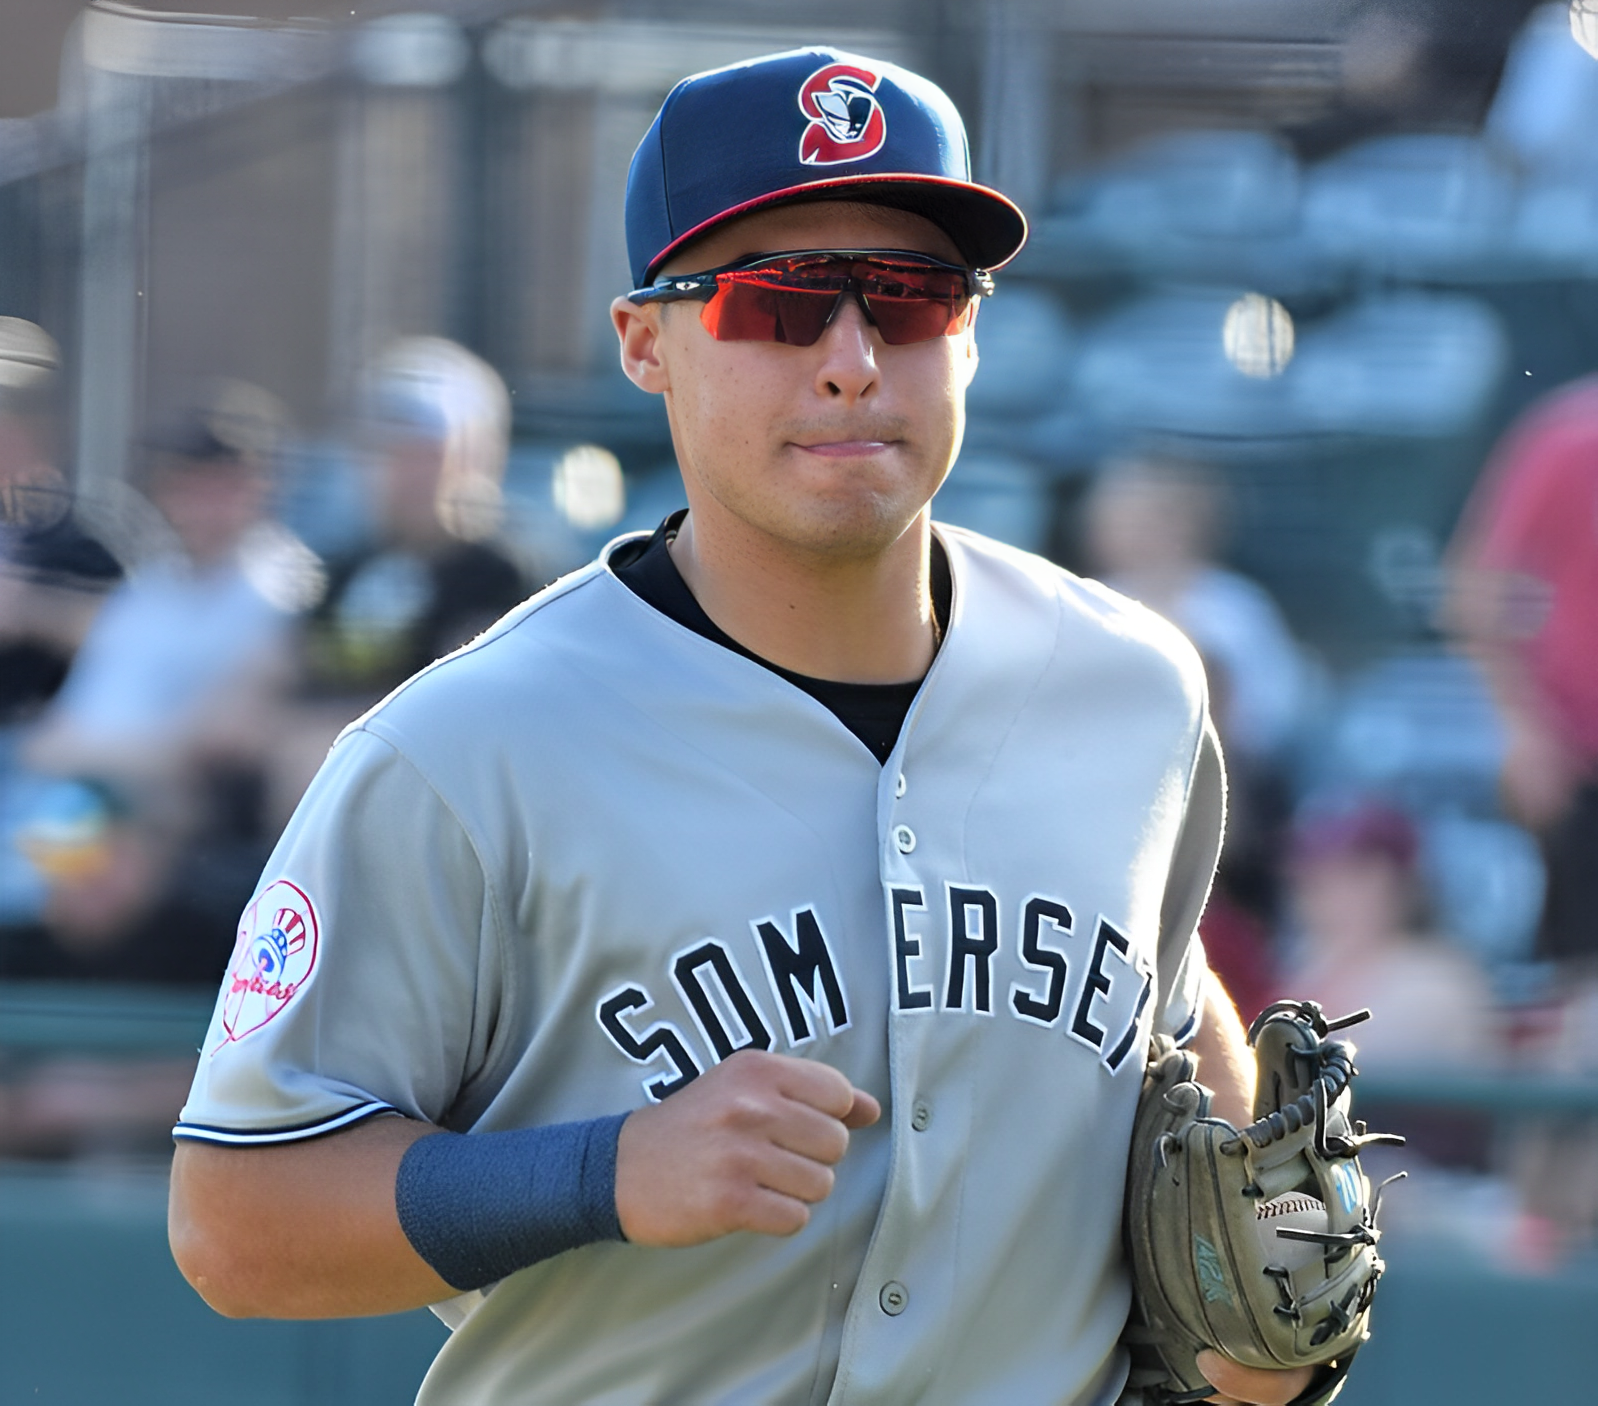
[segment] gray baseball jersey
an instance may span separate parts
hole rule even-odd
[[[1184,1037],[1196,1023],[1205,968],[1195,929],[1221,839],[1223,781],[1196,654],[1149,611],[1041,560],[942,526],[954,587],[948,631],[885,768],[824,706],[763,667],[678,625],[634,595],[601,561],[549,587],[472,645],[421,674],[343,734],[291,823],[245,916],[178,1135],[238,1144],[301,1139],[392,1110],[460,1131],[490,1131],[594,1117],[663,1097],[735,1050],[752,1045],[827,1061],[884,1102],[884,1120],[854,1137],[832,1195],[792,1239],[737,1234],[688,1250],[595,1243],[438,1307],[453,1328],[419,1399],[439,1403],[1109,1403],[1125,1370],[1116,1345],[1129,1302],[1119,1243],[1125,1159],[1145,1048],[1153,1028]]]

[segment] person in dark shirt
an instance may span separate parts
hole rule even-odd
[[[35,920],[0,926],[0,983],[16,989],[32,983],[214,988],[233,946],[240,880],[247,895],[251,875],[221,873],[222,857],[214,848],[185,851],[167,816],[151,812],[138,797],[102,782],[58,781],[39,797],[35,812],[16,838],[46,883],[46,897]],[[71,1048],[47,1051],[0,1051],[0,1156],[58,1158],[91,1153],[158,1153],[193,1072],[194,1056],[123,1052],[106,1055]],[[182,883],[172,883],[173,864],[183,860]]]
[[[473,638],[527,595],[532,584],[521,566],[495,539],[501,515],[500,483],[508,447],[509,397],[497,373],[477,357],[443,338],[408,338],[396,344],[372,367],[362,399],[359,435],[370,472],[370,499],[377,530],[372,541],[327,563],[327,589],[304,623],[300,651],[300,680],[278,749],[271,810],[284,821],[340,729],[414,673]]]
[[[493,369],[463,349],[440,338],[416,338],[399,343],[372,369],[360,431],[368,456],[372,505],[378,528],[376,540],[329,564],[327,590],[307,623],[305,690],[311,696],[343,695],[370,704],[413,673],[473,637],[527,594],[528,585],[519,566],[492,540],[499,520],[499,486],[507,448],[508,396]]]
[[[54,345],[40,328],[13,318],[0,318],[0,727],[28,721],[56,694],[105,594],[123,575],[117,559],[76,519],[70,487],[56,465],[50,391],[54,378]]]
[[[137,794],[103,781],[60,780],[41,792],[33,813],[17,834],[18,845],[47,883],[47,894],[37,922],[0,927],[0,980],[96,981],[173,986],[212,986],[219,979],[234,941],[234,912],[249,890],[250,877],[224,879],[216,856],[202,850],[206,873],[185,872],[181,885],[170,882],[175,860],[193,858],[170,820]]]

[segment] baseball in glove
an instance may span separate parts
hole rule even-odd
[[[1126,1226],[1135,1300],[1124,1340],[1131,1353],[1131,1373],[1123,1402],[1162,1406],[1201,1401],[1216,1392],[1195,1365],[1198,1352],[1208,1347],[1246,1366],[1270,1369],[1321,1367],[1294,1406],[1322,1406],[1339,1392],[1355,1350],[1367,1339],[1370,1301],[1384,1265],[1377,1254],[1379,1187],[1373,1192],[1357,1157],[1362,1148],[1377,1142],[1401,1143],[1403,1139],[1368,1132],[1348,1114],[1353,1048],[1331,1034],[1368,1017],[1368,1010],[1329,1023],[1315,1002],[1279,1001],[1266,1008],[1248,1030],[1258,1069],[1253,1123],[1242,1130],[1210,1114],[1211,1092],[1195,1080],[1196,1059],[1159,1035],[1151,1048],[1135,1125],[1129,1165]]]

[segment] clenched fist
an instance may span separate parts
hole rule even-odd
[[[631,1243],[661,1247],[695,1245],[739,1230],[790,1236],[807,1225],[812,1207],[832,1191],[835,1167],[848,1149],[850,1130],[871,1126],[881,1115],[880,1103],[830,1066],[784,1055],[745,1049],[737,1052],[662,1103],[638,1109],[623,1123],[617,1149],[616,1200],[621,1227]]]

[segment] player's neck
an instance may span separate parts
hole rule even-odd
[[[797,552],[760,534],[697,528],[691,513],[672,544],[672,558],[690,590],[716,625],[750,651],[783,668],[815,678],[858,683],[897,683],[920,679],[929,667],[938,643],[930,586],[930,533],[924,518],[879,556],[838,560]]]

